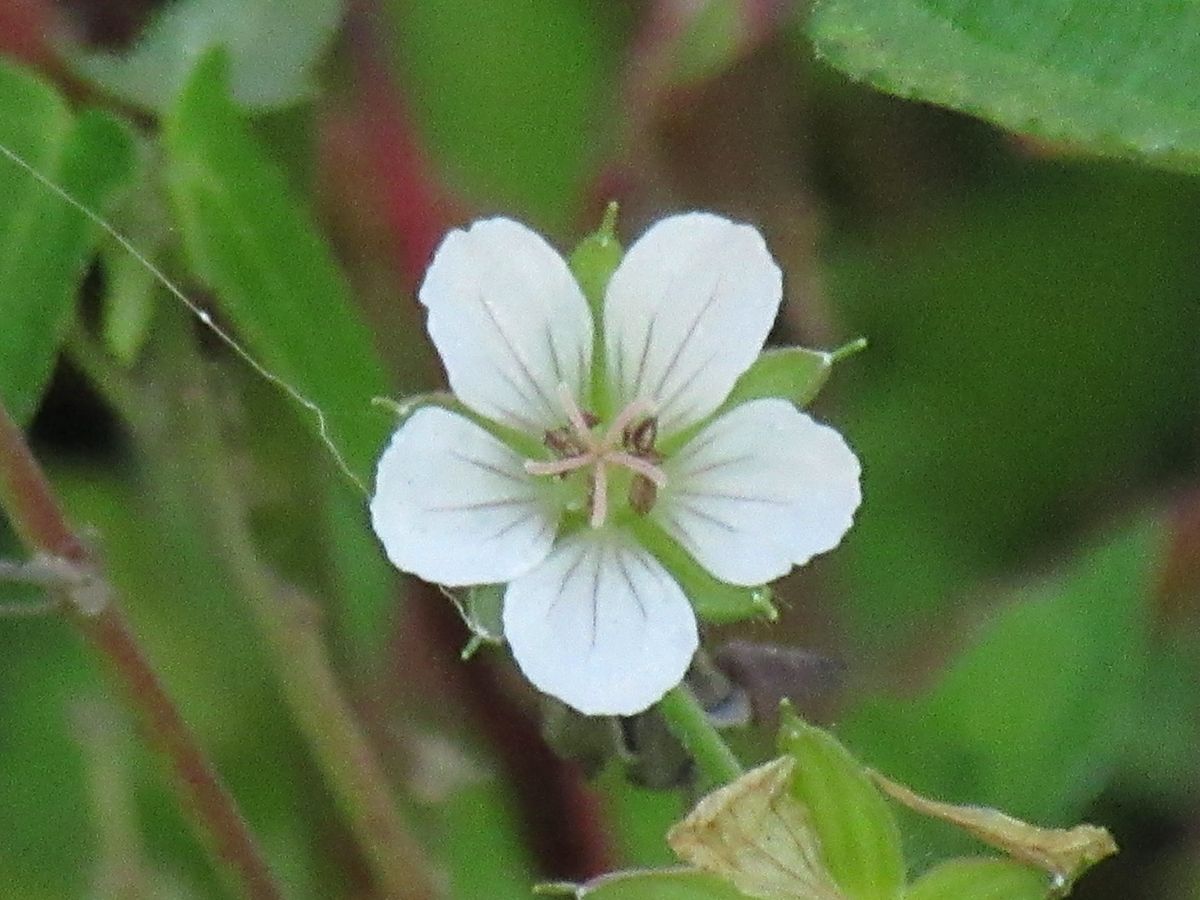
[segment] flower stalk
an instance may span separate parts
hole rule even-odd
[[[740,762],[722,738],[694,694],[685,682],[668,691],[656,706],[671,731],[692,757],[709,787],[724,785],[737,779],[744,771]]]
[[[0,502],[20,539],[31,553],[44,555],[75,567],[92,590],[85,604],[80,605],[74,591],[62,587],[61,608],[106,664],[127,702],[138,715],[143,732],[169,763],[186,808],[191,814],[201,840],[244,897],[254,900],[277,900],[284,896],[239,810],[157,676],[99,572],[91,551],[68,524],[58,499],[7,409],[0,403]],[[95,605],[96,589],[102,593],[105,602]]]

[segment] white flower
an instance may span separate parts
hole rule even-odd
[[[453,391],[478,421],[441,407],[422,407],[400,426],[380,460],[370,515],[392,563],[429,581],[454,586],[505,582],[503,632],[521,669],[537,687],[587,714],[631,714],[644,710],[681,680],[698,645],[695,615],[679,584],[623,524],[644,516],[681,544],[714,577],[734,585],[761,585],[839,544],[860,501],[858,461],[839,435],[781,399],[753,399],[708,421],[759,353],[781,303],[781,274],[756,229],[708,214],[694,213],[662,219],[628,250],[608,285],[598,334],[588,304],[566,263],[540,236],[514,221],[496,217],[450,233],[438,249],[419,294]]]

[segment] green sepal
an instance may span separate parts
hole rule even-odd
[[[795,347],[786,347],[765,351],[736,382],[722,408],[727,409],[750,400],[771,397],[786,399],[803,408],[812,402],[826,382],[834,364],[867,347],[865,338],[859,338],[833,351],[821,351]]]
[[[570,255],[569,266],[588,302],[596,321],[600,321],[600,311],[609,279],[621,261],[624,251],[616,235],[616,223],[619,206],[614,200],[607,205],[599,229],[581,240]]]
[[[737,381],[724,405],[725,408],[731,408],[750,400],[774,397],[786,399],[801,407],[807,406],[817,395],[828,379],[833,361],[833,353],[796,347],[769,350],[763,353]]]
[[[387,411],[394,418],[394,430],[399,428],[418,410],[433,406],[440,407],[468,419],[495,437],[515,452],[526,458],[540,458],[544,453],[544,447],[530,436],[480,415],[469,408],[448,391],[435,391],[410,396],[397,400],[389,397],[377,396],[370,401],[374,407]]]
[[[608,204],[598,229],[580,241],[570,256],[569,265],[588,303],[593,319],[593,338],[591,400],[592,410],[603,416],[610,412],[606,368],[606,352],[603,321],[603,305],[608,282],[623,258],[624,251],[616,235],[618,204],[614,201]]]
[[[825,865],[849,900],[897,900],[905,885],[906,869],[898,824],[886,800],[870,779],[862,765],[831,734],[801,720],[785,701],[781,710],[781,721],[778,739],[780,750],[796,760],[791,790],[793,794],[807,809],[819,838]]]
[[[903,896],[905,900],[1045,900],[1050,894],[1050,886],[1046,874],[1014,861],[997,857],[977,857],[950,860],[935,866],[910,885]]]
[[[772,602],[772,592],[768,586],[742,587],[721,582],[710,574],[679,544],[650,519],[631,514],[626,525],[642,545],[648,549],[677,581],[691,602],[700,619],[716,623],[731,623],[754,617],[762,617],[772,621],[778,618],[778,612]]]

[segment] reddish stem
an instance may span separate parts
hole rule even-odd
[[[88,615],[71,603],[64,604],[75,624],[107,664],[112,675],[120,685],[128,703],[137,711],[144,734],[167,758],[201,836],[216,858],[228,868],[244,896],[256,900],[277,900],[283,896],[244,819],[162,685],[111,596],[98,612]],[[84,573],[94,572],[97,564],[86,545],[70,527],[46,477],[30,451],[21,431],[0,403],[0,497],[12,525],[30,551],[70,560]]]

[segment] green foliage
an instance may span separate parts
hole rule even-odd
[[[819,55],[844,72],[889,93],[946,106],[984,118],[1010,129],[1104,153],[1136,157],[1147,162],[1196,173],[1200,168],[1200,10],[1194,4],[1160,0],[1138,0],[1100,5],[1086,0],[1032,0],[1017,4],[996,0],[822,0],[815,5],[808,28]]]
[[[843,240],[831,257],[831,293],[852,332],[870,336],[873,348],[838,370],[838,423],[864,463],[864,506],[834,559],[847,580],[845,617],[857,643],[879,650],[920,634],[962,602],[977,580],[1004,573],[1030,553],[1050,553],[1063,546],[1087,504],[1112,494],[1098,485],[1137,482],[1178,441],[1200,397],[1192,371],[1200,346],[1196,210],[1200,196],[1191,180],[1121,167],[1035,165],[997,173],[986,188],[931,210],[928,224],[903,235],[893,232],[866,245]]]
[[[1046,875],[1016,862],[998,858],[954,859],[936,866],[911,885],[903,896],[905,900],[1045,900],[1048,893]]]
[[[385,6],[393,29],[396,70],[404,77],[426,136],[452,180],[489,207],[506,208],[545,227],[562,228],[576,208],[585,177],[595,159],[609,97],[606,79],[615,63],[607,53],[613,42],[608,4],[585,1],[563,3],[556,0],[518,0],[502,3],[464,3],[457,0],[429,0],[419,3],[390,0]]]
[[[120,55],[105,53],[78,54],[74,62],[80,73],[120,100],[160,114],[167,112],[201,60],[216,47],[226,48],[230,62],[230,88],[234,102],[245,108],[263,109],[284,106],[309,98],[313,94],[312,69],[333,37],[342,16],[341,0],[179,0],[163,8],[132,50]]]
[[[796,761],[791,788],[792,795],[803,804],[820,839],[822,858],[834,880],[850,900],[895,900],[905,883],[906,867],[897,823],[885,799],[850,753],[827,732],[809,725],[785,708],[779,734],[780,750],[791,755]]]
[[[386,380],[367,331],[351,301],[350,290],[329,249],[293,192],[253,139],[228,98],[223,56],[213,53],[198,68],[165,123],[168,183],[194,269],[218,291],[222,306],[251,350],[272,370],[323,411],[330,441],[362,484],[369,484],[374,462],[389,424],[386,416],[371,408],[371,397],[387,394]],[[320,432],[320,421],[307,409],[302,414]]]
[[[73,315],[77,292],[97,243],[99,229],[9,159],[0,161],[0,294],[0,398],[19,422],[31,418],[51,373],[62,340]],[[131,177],[135,153],[129,133],[118,121],[92,110],[75,118],[53,90],[20,69],[0,64],[0,142],[88,208],[103,209],[112,195]]]
[[[1018,592],[988,623],[975,642],[955,658],[931,690],[913,701],[882,697],[858,709],[843,726],[848,738],[877,769],[941,799],[997,807],[1033,822],[1060,823],[1076,819],[1098,791],[1122,755],[1134,717],[1147,661],[1147,604],[1151,570],[1162,535],[1156,524],[1141,522],[1080,559],[1070,571],[1055,580]]]

